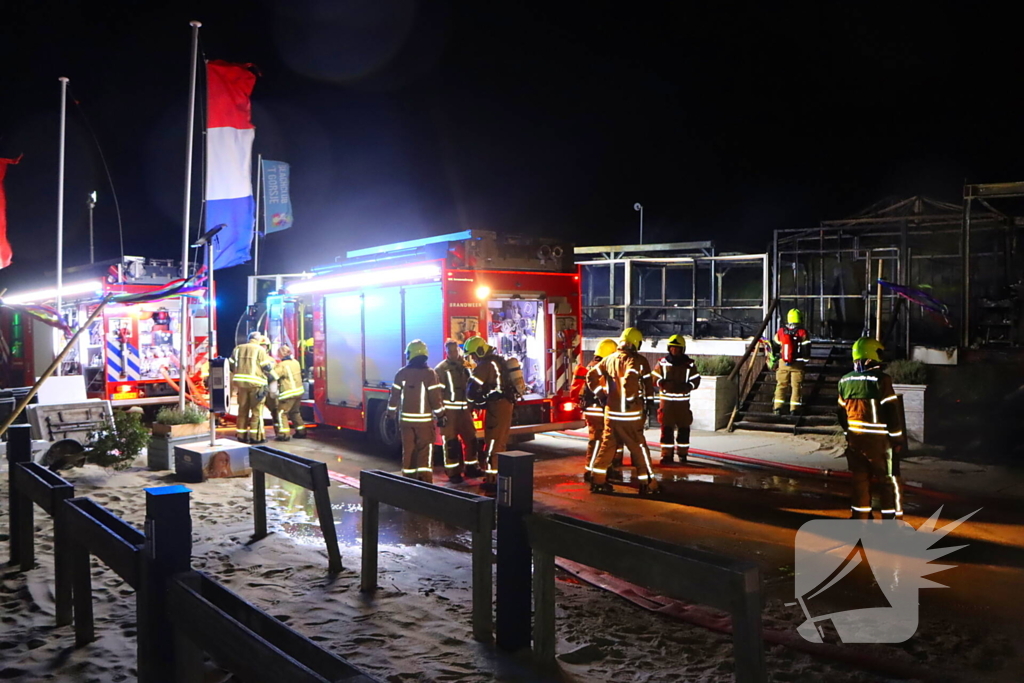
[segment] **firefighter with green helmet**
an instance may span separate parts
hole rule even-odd
[[[466,462],[467,470],[478,467],[483,470],[485,485],[495,485],[497,474],[497,454],[506,451],[512,421],[515,401],[518,395],[509,375],[508,361],[480,337],[472,337],[464,343],[463,347],[466,354],[474,359],[476,364],[471,374],[466,396],[475,404],[485,406],[484,431],[484,445],[479,464]]]
[[[638,352],[644,337],[637,328],[627,328],[622,332],[616,352],[601,361],[593,378],[588,378],[588,385],[595,391],[602,380],[607,392],[604,429],[596,460],[592,463],[591,480],[591,492],[608,494],[613,489],[607,482],[608,471],[617,448],[622,444],[629,450],[633,465],[636,469],[641,495],[658,492],[660,486],[654,476],[650,453],[644,434],[646,403],[654,398],[654,389],[651,369],[648,360]]]
[[[884,346],[875,339],[864,337],[855,342],[852,349],[854,370],[841,378],[838,385],[839,418],[847,437],[846,459],[852,476],[851,515],[852,519],[870,519],[872,510],[871,493],[871,480],[877,480],[881,519],[901,518],[903,513],[898,461],[905,444],[903,420],[898,397],[894,390],[891,378],[884,372],[881,356]]]
[[[798,415],[802,408],[802,388],[806,364],[811,356],[811,342],[809,334],[802,324],[802,312],[795,308],[788,311],[786,323],[776,332],[772,341],[772,349],[777,360],[776,375],[777,384],[773,402],[773,411],[775,415],[784,415],[788,406],[789,414]]]
[[[428,350],[425,343],[418,339],[410,342],[406,350],[407,365],[398,371],[392,384],[388,407],[388,419],[398,420],[403,452],[402,471],[404,476],[432,483],[431,453],[435,437],[434,423],[443,428],[447,422],[442,399],[442,385],[433,369],[427,364]]]
[[[667,341],[668,354],[655,365],[653,372],[654,383],[658,389],[659,408],[658,417],[661,428],[661,465],[670,465],[678,454],[680,464],[685,464],[688,458],[690,429],[693,419],[690,407],[690,393],[700,386],[701,376],[694,362],[686,353],[686,341],[682,335],[674,334]]]

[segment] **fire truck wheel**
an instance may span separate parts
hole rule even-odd
[[[398,429],[397,422],[387,420],[387,405],[385,401],[372,401],[371,406],[371,433],[375,441],[390,455],[401,455],[401,439]]]

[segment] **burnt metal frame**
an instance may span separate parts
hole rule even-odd
[[[250,465],[253,471],[254,541],[268,536],[266,516],[266,473],[313,491],[315,506],[328,553],[328,569],[330,573],[339,573],[343,568],[328,490],[330,482],[325,463],[264,446],[251,446],[249,450]]]
[[[737,561],[717,554],[683,547],[562,515],[534,515],[526,516],[525,521],[534,558],[534,652],[542,665],[550,666],[554,663],[556,641],[555,618],[555,558],[560,557],[598,569],[675,598],[694,601],[731,613],[736,677],[739,683],[759,683],[767,680],[763,649],[761,608],[763,601],[759,569],[754,563]]]
[[[488,643],[492,636],[492,535],[495,523],[495,501],[491,498],[446,488],[399,475],[378,470],[363,470],[360,474],[360,492],[363,502],[361,591],[373,592],[377,589],[378,560],[379,507],[383,503],[472,532],[472,622],[474,639]]]

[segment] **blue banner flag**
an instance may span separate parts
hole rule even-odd
[[[284,162],[268,160],[263,160],[263,185],[265,234],[287,229],[293,225],[293,218],[290,197],[290,165]]]

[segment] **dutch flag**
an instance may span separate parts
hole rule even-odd
[[[215,268],[223,268],[244,263],[250,259],[250,250],[255,218],[255,208],[251,177],[251,167],[254,127],[251,121],[251,109],[250,96],[257,78],[247,64],[237,64],[216,60],[207,63],[208,126],[207,133],[206,212],[205,227],[209,230],[219,225],[225,226],[216,238]]]

